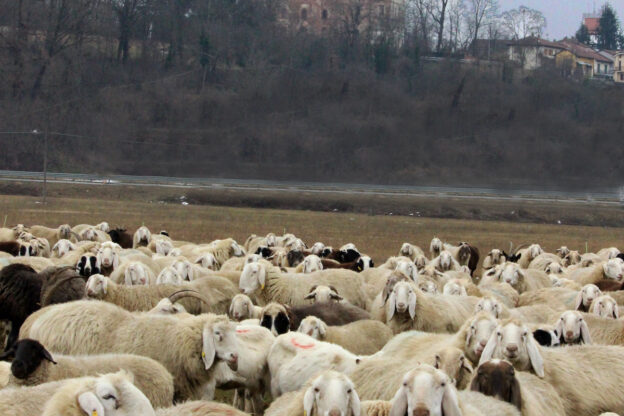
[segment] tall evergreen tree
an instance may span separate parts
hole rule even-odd
[[[576,39],[580,42],[588,45],[590,42],[590,37],[589,32],[585,24],[581,23],[580,27],[577,31],[575,35]]]
[[[598,47],[602,49],[609,49],[613,50],[618,48],[618,45],[622,35],[621,34],[620,24],[615,11],[609,3],[605,3],[602,9],[602,14],[600,20],[600,24],[598,32]]]

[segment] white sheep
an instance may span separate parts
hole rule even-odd
[[[384,323],[374,320],[361,320],[339,326],[329,326],[320,318],[313,316],[308,316],[302,320],[297,331],[305,334],[315,339],[339,345],[352,353],[360,355],[370,355],[375,353],[381,349],[393,336],[392,332]]]
[[[251,300],[247,295],[241,294],[236,294],[232,299],[229,310],[229,316],[233,319],[237,321],[241,321],[247,319],[259,319],[262,313],[263,308],[259,306],[255,306]]]
[[[435,354],[432,365],[437,369],[441,370],[450,378],[452,383],[459,389],[462,390],[466,388],[470,381],[470,378],[473,372],[473,368],[470,362],[466,357],[463,350],[452,346],[448,346],[443,348]]]
[[[156,409],[156,416],[225,416],[248,416],[248,414],[239,411],[231,406],[222,403],[210,401],[188,401],[169,408]]]
[[[446,250],[442,250],[439,255],[435,258],[431,260],[430,264],[434,266],[437,271],[443,272],[451,270],[459,270],[461,265],[457,261],[452,255],[450,251]]]
[[[439,238],[435,237],[431,240],[429,250],[430,250],[431,256],[432,259],[439,256],[440,253],[444,248],[442,241]]]
[[[77,301],[50,306],[31,314],[22,326],[20,332],[20,339],[27,338],[36,339],[53,351],[66,354],[126,353],[147,356],[163,364],[173,375],[176,389],[175,400],[181,400],[200,397],[200,386],[209,382],[213,375],[213,364],[219,359],[226,360],[235,366],[238,359],[235,337],[235,328],[225,316],[206,314],[182,318],[152,314],[132,313],[106,302],[92,301]]]
[[[604,248],[598,251],[596,254],[600,257],[606,260],[612,259],[616,258],[619,253],[620,255],[620,250],[615,247],[611,247],[607,248]]]
[[[555,329],[556,333],[560,336],[561,343],[568,344],[591,344],[592,342],[588,326],[581,313],[581,312],[568,310],[562,313],[556,324]]]
[[[498,265],[503,263],[507,260],[503,251],[499,249],[492,249],[488,254],[483,260],[482,267],[484,271]]]
[[[268,364],[271,376],[271,394],[275,399],[285,392],[295,391],[302,387],[308,378],[322,370],[333,370],[347,374],[351,373],[363,359],[337,345],[320,341],[299,332],[288,332],[277,337],[269,353]]]
[[[533,291],[542,288],[552,287],[550,279],[546,273],[540,270],[532,269],[522,269],[519,264],[513,263],[507,263],[502,266],[502,270],[500,274],[500,279],[501,281],[509,284],[521,294],[528,291]]]
[[[615,300],[611,296],[607,295],[603,295],[595,298],[591,304],[591,313],[599,316],[605,318],[619,319],[619,309],[618,305]]]
[[[315,285],[310,288],[310,292],[305,296],[305,299],[310,300],[314,303],[334,302],[338,302],[343,301],[343,297],[339,295],[339,294],[336,288],[332,286],[320,285]]]
[[[620,259],[611,259],[607,261],[594,264],[589,267],[585,267],[579,268],[568,273],[568,278],[581,284],[581,285],[594,284],[603,279],[612,279],[621,281],[624,275],[623,272],[623,266]]]
[[[409,258],[413,261],[415,261],[418,256],[424,256],[424,254],[423,250],[419,247],[415,245],[406,242],[404,243],[403,243],[399,251],[398,256],[404,256]]]
[[[56,242],[52,248],[52,253],[53,251],[52,257],[61,258],[70,252],[77,249],[77,245],[67,239],[61,239]]]
[[[90,377],[68,380],[45,404],[42,416],[82,416],[86,415],[97,416],[155,416],[154,410],[148,398],[133,384],[134,378],[133,374],[122,371],[117,373],[104,375],[97,377]]]
[[[596,285],[592,284],[585,284],[578,293],[575,300],[574,310],[579,310],[585,312],[589,311],[592,303],[598,297],[602,296],[602,292]]]
[[[287,393],[274,400],[266,411],[264,416],[298,416],[302,415],[311,416],[332,416],[336,415],[343,416],[365,416],[366,414],[361,412],[361,403],[352,381],[345,375],[336,371],[326,370],[307,381],[300,390]]]
[[[539,244],[530,244],[527,248],[519,250],[515,253],[520,256],[517,263],[522,269],[527,269],[531,261],[537,257],[544,252]]]
[[[409,261],[400,260],[397,263],[395,270],[402,273],[408,277],[413,281],[417,281],[418,275],[418,269],[415,264]]]
[[[206,269],[215,271],[220,269],[220,266],[215,257],[212,253],[204,253],[196,258],[195,261],[196,264],[201,264],[202,267]]]
[[[183,283],[183,279],[178,272],[174,267],[170,266],[163,268],[157,277],[155,283],[157,285],[165,284],[176,285],[180,285]]]
[[[461,283],[462,282],[457,279],[446,282],[445,286],[444,284],[443,293],[444,295],[459,296],[468,296],[466,289]]]
[[[321,259],[316,255],[312,254],[305,257],[303,261],[296,267],[295,271],[298,273],[311,273],[317,271],[323,270],[323,265]]]
[[[150,243],[152,234],[148,228],[144,226],[140,226],[136,231],[133,236],[133,249],[141,246],[146,246]]]
[[[70,240],[73,236],[71,228],[68,224],[63,224],[56,228],[51,228],[39,225],[34,225],[28,228],[30,233],[37,237],[44,238],[48,240],[49,244],[54,246],[59,240],[64,239]]]
[[[624,376],[624,349],[620,347],[597,345],[588,345],[549,349],[539,347],[528,328],[521,322],[512,320],[501,324],[493,334],[481,356],[480,364],[493,358],[506,359],[517,369],[523,371],[531,371],[554,387],[563,403],[566,415],[583,415],[598,414],[606,408],[620,413],[624,413],[624,403],[621,399],[619,382]]]

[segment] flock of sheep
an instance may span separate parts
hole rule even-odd
[[[5,347],[0,364],[0,414],[4,416],[38,415],[49,416],[206,416],[210,415],[325,416],[368,416],[604,415],[624,414],[619,382],[624,379],[624,320],[619,320],[619,307],[624,301],[624,255],[614,247],[583,254],[561,246],[551,254],[535,243],[508,253],[494,248],[480,262],[479,249],[465,242],[451,246],[434,237],[428,251],[405,242],[395,255],[377,266],[352,243],[336,249],[317,242],[309,246],[292,234],[251,236],[241,245],[231,238],[198,244],[173,239],[165,230],[157,234],[142,226],[132,234],[104,223],[96,224],[0,228],[0,346]],[[217,390],[231,390],[231,405],[214,401]]]

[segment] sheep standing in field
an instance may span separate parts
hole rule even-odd
[[[544,252],[539,244],[530,244],[527,248],[518,250],[516,254],[518,257],[517,264],[523,269],[527,269],[531,261],[537,257]]]
[[[52,253],[51,258],[61,258],[67,254],[71,251],[77,250],[77,245],[67,239],[60,239],[53,245],[52,249]]]
[[[519,416],[520,412],[512,405],[479,393],[466,391],[458,392],[447,375],[429,365],[420,364],[404,375],[402,384],[396,393],[392,401],[390,413],[391,416],[405,415],[422,416],[434,415],[439,416],[487,416],[491,415],[504,416]]]
[[[122,371],[118,373],[103,375],[96,378],[90,377],[68,380],[45,404],[42,416],[82,416],[86,415],[97,416],[129,416],[133,415],[150,416],[155,415],[152,405],[145,395],[133,384],[134,378],[133,374]]]
[[[370,355],[375,353],[380,350],[393,336],[392,331],[384,324],[378,321],[372,320],[362,320],[340,326],[329,326],[318,317],[308,316],[302,320],[300,325],[297,331],[305,334],[315,339],[339,345],[351,352],[360,355]]]
[[[472,391],[477,391],[484,394],[512,404],[520,410],[523,416],[541,416],[546,415],[565,416],[563,405],[556,391],[550,384],[527,372],[516,372],[511,364],[505,361],[495,359],[483,363],[479,366],[470,386]]]
[[[7,353],[3,354],[3,358],[12,358],[11,371],[9,382],[10,386],[32,386],[54,381],[114,372],[121,370],[131,371],[135,376],[134,384],[147,396],[155,407],[167,407],[172,404],[174,391],[173,379],[170,373],[159,363],[149,358],[125,354],[112,354],[75,357],[49,353],[39,342],[29,339],[21,339]]]
[[[591,304],[591,313],[601,317],[606,318],[619,319],[619,308],[617,303],[611,296],[607,295],[603,295],[596,298]]]
[[[403,243],[399,251],[398,256],[402,256],[407,257],[413,261],[415,261],[418,256],[424,256],[424,254],[423,250],[419,247],[415,245],[406,242],[404,243]]]
[[[445,272],[451,270],[459,270],[461,265],[455,260],[450,252],[446,250],[442,250],[436,258],[432,259],[430,263],[434,268],[440,272]]]
[[[479,298],[467,296],[460,296],[430,295],[423,292],[412,284],[408,282],[397,282],[392,290],[386,303],[386,322],[395,334],[403,331],[412,329],[431,332],[456,332],[472,313]]]
[[[431,240],[429,250],[431,255],[431,259],[433,259],[439,256],[444,247],[442,242],[439,238],[435,237]]]
[[[233,319],[237,321],[241,321],[247,319],[260,319],[262,312],[263,308],[258,306],[253,305],[251,299],[247,296],[243,294],[236,294],[232,299],[229,310],[229,316]]]
[[[71,228],[68,224],[63,224],[55,229],[37,225],[31,226],[29,229],[31,233],[37,237],[43,238],[47,240],[51,246],[56,244],[59,240],[63,239],[70,240],[73,236]]]
[[[327,370],[312,378],[299,390],[284,394],[275,400],[265,412],[265,416],[298,416],[302,415],[313,416],[335,415],[344,416],[363,416],[367,414],[361,412],[361,403],[354,386],[347,376],[335,371]]]
[[[551,283],[550,279],[546,273],[542,271],[533,269],[521,269],[519,265],[514,263],[506,263],[503,267],[500,276],[501,281],[507,283],[517,290],[519,294],[529,291],[538,290],[536,289],[551,287]]]
[[[624,413],[624,403],[621,399],[618,380],[624,378],[624,348],[600,345],[585,345],[551,349],[539,347],[528,328],[520,322],[512,320],[501,324],[489,341],[481,356],[481,364],[493,358],[506,359],[518,370],[525,371],[532,370],[536,375],[553,386],[563,403],[566,415],[575,416],[598,414],[606,409]]]
[[[226,317],[209,314],[181,317],[150,314],[132,313],[109,303],[94,301],[78,301],[65,304],[55,305],[36,312],[27,319],[20,332],[21,338],[36,339],[50,349],[65,354],[84,354],[121,353],[142,355],[153,359],[164,365],[174,377],[176,401],[200,397],[202,386],[213,380],[213,365],[219,360],[229,362],[235,371],[238,358],[235,336],[235,327]]]
[[[112,242],[106,242],[101,244],[97,252],[96,257],[96,265],[100,270],[101,274],[108,275],[112,274],[113,270],[119,267],[121,247],[117,244]]]

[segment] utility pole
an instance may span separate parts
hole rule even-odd
[[[47,125],[44,134],[44,153],[43,170],[44,174],[43,183],[42,197],[44,206],[46,204],[47,188],[47,170],[48,148],[48,143],[49,125]]]

